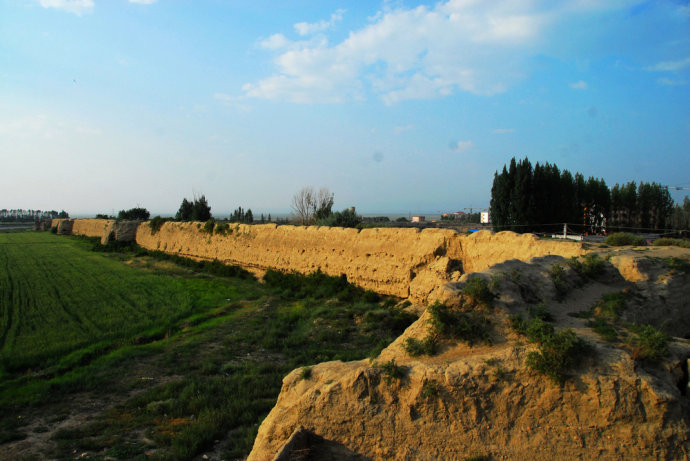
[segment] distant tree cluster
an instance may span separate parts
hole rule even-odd
[[[508,167],[504,166],[501,173],[496,172],[493,183],[490,210],[491,219],[495,230],[510,230],[525,232],[541,230],[546,225],[558,223],[582,224],[587,230],[593,232],[601,229],[604,224],[610,208],[610,192],[604,180],[591,177],[586,180],[579,172],[574,175],[567,170],[560,171],[557,166],[547,163],[542,165],[537,163],[533,168],[528,158],[517,162],[513,157]]]
[[[245,211],[240,205],[230,216],[229,221],[233,222],[250,224],[254,222],[253,214],[250,208]],[[262,219],[263,221],[263,214]]]
[[[354,209],[343,209],[345,210],[335,212],[325,218],[320,219],[316,221],[316,225],[351,228],[356,227],[362,222],[361,216],[357,215]]]
[[[632,229],[637,228],[658,230],[673,226],[673,219],[674,203],[667,188],[657,183],[647,183],[641,182],[638,186],[634,181],[620,186],[616,184],[611,190],[611,207],[610,226],[616,228],[627,228]]]
[[[447,222],[464,223],[473,224],[477,224],[481,222],[481,212],[475,213],[464,213],[460,215],[454,214],[445,214],[441,216],[441,221]]]
[[[18,209],[0,209],[0,221],[5,222],[32,222],[44,219],[54,219],[58,218],[63,219],[69,218],[69,214],[63,210],[59,212],[52,210],[48,211],[40,210],[36,210],[28,209],[30,210]]]
[[[671,215],[671,228],[677,230],[686,230],[690,229],[690,199],[686,196],[682,204],[676,204],[673,208]]]
[[[118,214],[117,219],[122,220],[132,220],[145,221],[149,219],[150,215],[149,211],[147,209],[139,207],[135,207],[128,210],[120,210]]]
[[[537,164],[533,167],[527,158],[517,161],[513,158],[508,167],[504,166],[501,173],[496,172],[493,183],[490,212],[494,230],[512,230],[522,232],[543,230],[546,226],[565,223],[581,226],[585,232],[598,232],[605,228],[609,231],[622,229],[657,230],[671,227],[682,228],[684,212],[682,207],[675,208],[667,188],[657,183],[632,182],[622,185],[616,184],[610,191],[603,179],[591,177],[586,180],[579,172],[574,175],[567,170],[561,170],[554,164]]]
[[[196,197],[191,201],[184,198],[178,211],[175,217],[176,221],[207,221],[212,218],[211,209],[204,195],[199,196],[201,197]]]

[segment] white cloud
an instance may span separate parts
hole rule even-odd
[[[416,127],[412,124],[407,124],[409,125],[401,126],[396,126],[394,129],[394,133],[396,134],[400,134],[407,131],[413,130]]]
[[[40,5],[44,8],[53,8],[66,11],[78,15],[92,11],[94,7],[94,3],[93,0],[40,0]]]
[[[141,4],[152,4],[156,2],[158,0],[129,0],[130,3]]]
[[[517,130],[510,128],[497,128],[499,129],[494,129],[493,132],[495,134],[504,134],[513,133]]]
[[[570,88],[577,90],[585,90],[588,88],[588,84],[585,81],[581,80],[580,81],[570,84]]]
[[[302,36],[311,35],[315,33],[322,32],[332,27],[338,22],[342,19],[343,14],[345,13],[345,9],[339,9],[334,13],[333,13],[328,21],[322,20],[318,22],[314,23],[301,22],[294,25],[294,27],[298,34]]]
[[[276,50],[287,47],[291,42],[282,34],[274,34],[265,39],[259,42],[259,46],[266,49],[272,50]]]
[[[281,34],[275,34],[259,43],[263,48],[280,51],[274,59],[275,73],[263,79],[245,84],[242,89],[247,97],[307,103],[337,102],[363,98],[372,93],[388,104],[411,99],[426,99],[442,97],[462,91],[480,95],[491,95],[503,92],[525,77],[529,57],[550,47],[548,34],[558,22],[577,14],[588,14],[593,11],[620,8],[631,1],[599,2],[588,0],[568,0],[556,3],[536,0],[499,0],[488,2],[473,0],[447,0],[436,4],[411,8],[385,3],[384,9],[370,18],[370,23],[360,29],[351,31],[348,37],[337,43],[329,43],[324,34],[316,34],[314,40],[292,41]],[[328,21],[295,24],[295,29],[300,36],[323,32],[333,25],[343,13],[335,12]]]
[[[677,71],[689,66],[690,66],[690,57],[684,59],[675,61],[668,61],[660,62],[653,66],[645,68],[646,70],[653,71],[658,71],[662,72],[669,71]]]
[[[682,86],[687,84],[687,82],[683,80],[674,80],[667,78],[659,78],[657,81],[659,84],[669,86]]]
[[[459,141],[456,143],[452,144],[452,150],[453,150],[459,153],[464,153],[474,148],[474,143],[471,141]]]

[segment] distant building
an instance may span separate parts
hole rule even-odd
[[[414,223],[425,222],[425,216],[412,216],[411,221],[412,222]]]
[[[490,222],[490,216],[489,212],[481,212],[480,219],[481,224],[489,224]]]

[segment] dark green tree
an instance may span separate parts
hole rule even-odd
[[[139,207],[135,207],[128,210],[120,210],[118,214],[117,219],[126,220],[134,220],[145,221],[149,219],[150,215],[149,211],[144,208]]]

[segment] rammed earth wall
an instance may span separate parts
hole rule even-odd
[[[210,235],[203,230],[203,223],[189,222],[166,222],[157,233],[152,233],[148,223],[142,223],[136,231],[136,243],[145,248],[200,259],[217,259],[227,264],[235,264],[248,268],[264,270],[270,268],[308,273],[320,269],[327,274],[336,275],[345,274],[350,282],[383,294],[426,300],[428,295],[441,285],[459,278],[462,273],[481,271],[493,265],[509,259],[527,260],[533,257],[554,254],[569,257],[585,253],[580,243],[536,239],[533,235],[508,232],[494,233],[485,230],[466,236],[449,229],[376,228],[359,230],[333,227],[276,225],[272,224],[254,225],[232,224],[227,235]],[[111,220],[73,220],[72,234],[103,238],[111,234],[116,224]]]

